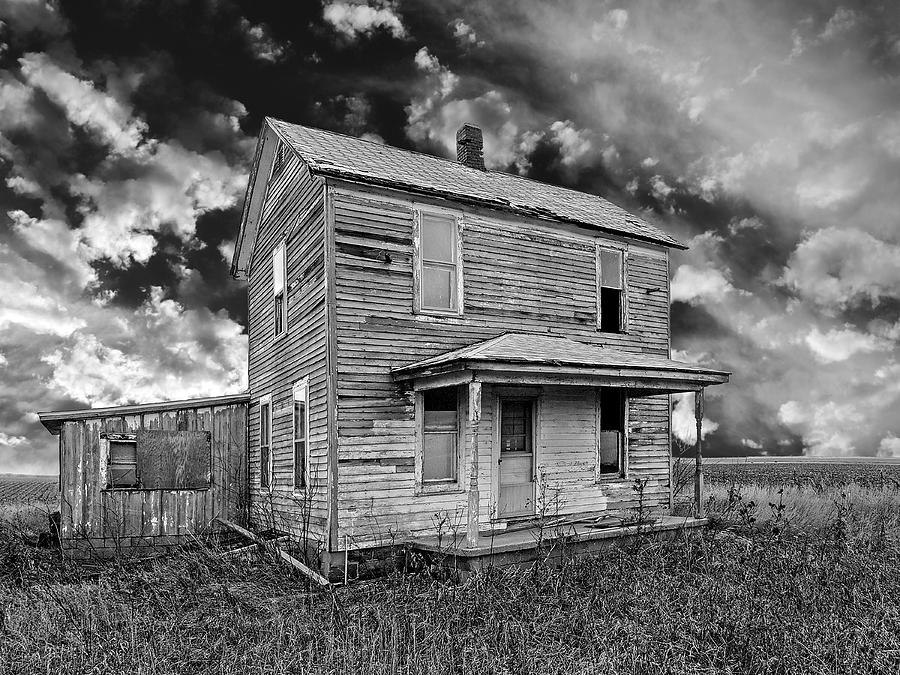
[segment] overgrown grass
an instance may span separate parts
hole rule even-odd
[[[900,492],[845,484],[821,491],[716,481],[710,486],[708,506],[717,526],[709,531],[664,542],[649,540],[578,559],[561,567],[487,572],[458,583],[400,574],[327,592],[310,590],[304,580],[266,557],[222,560],[201,549],[183,551],[170,558],[135,565],[121,561],[97,568],[86,578],[84,568],[57,560],[50,552],[29,548],[7,527],[0,542],[0,672],[285,673],[484,673],[888,673],[900,669]]]

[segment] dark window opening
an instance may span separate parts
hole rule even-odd
[[[621,390],[614,388],[600,388],[599,470],[600,474],[617,475],[623,475],[624,467],[625,398]]]
[[[294,487],[306,487],[307,443],[307,418],[306,409],[307,403],[305,399],[295,398],[294,403]]]
[[[423,392],[423,447],[422,478],[424,482],[455,481],[457,477],[459,424],[458,411],[458,393],[456,387],[448,387]]]
[[[274,305],[273,309],[274,313],[274,332],[276,336],[281,334],[284,329],[284,293],[280,293],[274,296]]]
[[[618,333],[624,331],[624,309],[623,296],[624,284],[623,255],[621,251],[608,249],[599,249],[598,327],[601,331]]]

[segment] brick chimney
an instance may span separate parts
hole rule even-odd
[[[479,127],[466,123],[456,132],[457,156],[457,161],[466,166],[484,171],[485,169],[483,154],[483,137],[481,129]]]

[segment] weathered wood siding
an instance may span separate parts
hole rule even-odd
[[[467,207],[455,209],[463,214],[464,316],[449,318],[413,313],[413,203],[371,190],[352,191],[343,183],[333,193],[337,360],[338,498],[340,537],[345,534],[357,545],[386,542],[397,534],[432,529],[438,512],[464,523],[465,493],[415,495],[414,469],[415,433],[413,395],[402,391],[391,378],[390,369],[512,331],[560,335],[588,343],[662,355],[669,354],[667,251],[647,245],[630,244],[625,267],[629,314],[626,334],[599,333],[596,323],[596,244],[604,239],[585,229],[514,219]],[[631,504],[633,479],[638,476],[651,477],[654,499],[667,502],[669,476],[666,445],[668,437],[667,396],[657,402],[632,404],[629,424],[643,429],[630,437],[629,451],[634,462],[627,480],[579,491],[571,486],[581,478],[570,478],[571,503],[584,507],[601,492],[608,501],[597,507],[622,508]],[[481,521],[490,522],[492,498],[491,479],[492,407],[484,399],[480,446]],[[571,414],[571,392],[556,391],[543,397],[547,413]],[[547,438],[548,455],[570,465],[583,461],[558,450],[575,439]],[[596,452],[591,429],[587,428],[578,453]],[[546,465],[547,474],[562,475],[558,467]]]
[[[281,171],[269,181],[249,273],[249,383],[251,395],[250,435],[250,473],[251,521],[257,527],[274,527],[301,537],[324,541],[327,533],[327,466],[325,337],[326,333],[325,284],[324,189],[297,158],[290,155]],[[310,466],[311,482],[308,490],[294,491],[293,486],[292,386],[305,377],[309,377]],[[279,338],[274,337],[272,252],[283,240],[286,244],[287,260],[286,275],[287,331]],[[274,481],[271,490],[260,488],[259,420],[259,399],[267,394],[272,396],[272,450]]]
[[[96,548],[123,547],[176,542],[186,535],[200,533],[210,528],[215,518],[220,516],[239,522],[246,522],[248,504],[246,447],[247,405],[242,403],[200,408],[184,408],[151,413],[64,422],[60,434],[61,536],[70,545],[83,543]],[[210,483],[208,489],[140,489],[110,490],[101,485],[101,432],[136,433],[140,430],[210,431]]]

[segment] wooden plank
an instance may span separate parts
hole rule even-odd
[[[254,542],[260,546],[273,551],[280,558],[302,573],[317,584],[323,587],[330,587],[330,582],[317,572],[311,569],[282,550],[277,544],[272,541],[268,542],[262,539],[250,531],[243,528],[236,524],[224,519],[219,518],[218,522],[235,532]]]
[[[204,489],[210,487],[211,458],[210,453],[210,431],[203,431],[141,430],[136,433],[138,460],[138,469],[143,489]]]

